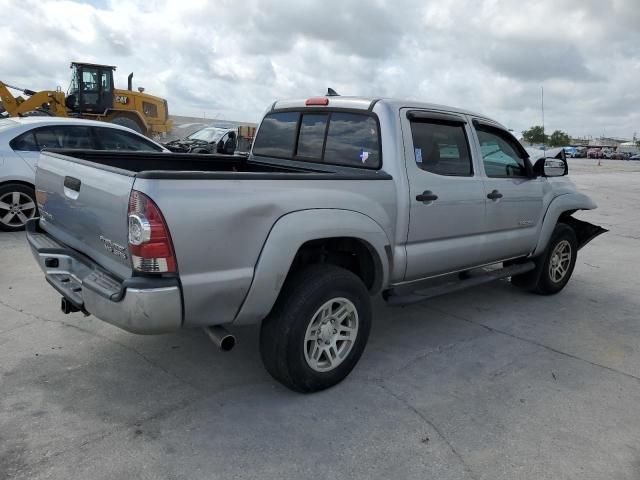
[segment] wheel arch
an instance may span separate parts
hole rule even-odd
[[[141,129],[141,133],[145,135],[149,132],[149,126],[145,120],[140,113],[136,110],[126,110],[108,109],[105,113],[104,120],[112,124],[113,119],[120,117],[128,118],[137,123]]]
[[[14,179],[10,180],[5,180],[1,182],[0,183],[0,187],[2,187],[9,184],[17,184],[25,186],[31,188],[35,190],[35,186],[34,184],[30,182],[25,180],[18,179],[12,180]]]
[[[334,264],[348,269],[360,277],[367,287],[371,295],[378,293],[388,283],[390,264],[390,245],[388,237],[380,225],[371,218],[356,211],[333,209],[314,209],[294,212],[281,217],[273,226],[265,242],[255,267],[252,283],[235,319],[234,324],[259,323],[271,310],[287,277],[304,266],[322,262]]]
[[[576,232],[578,238],[579,246],[581,247],[600,234],[607,231],[602,228],[576,219],[571,215],[579,210],[591,210],[597,208],[596,203],[589,197],[581,193],[568,193],[554,198],[550,203],[545,214],[538,238],[537,244],[533,252],[532,256],[538,256],[544,252],[550,240],[556,225],[560,222],[569,224]]]

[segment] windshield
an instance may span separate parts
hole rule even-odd
[[[213,127],[207,127],[196,132],[192,134],[187,137],[188,139],[197,140],[202,140],[211,143],[216,142],[225,134],[227,130]]]

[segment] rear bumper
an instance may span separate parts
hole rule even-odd
[[[37,219],[27,222],[27,238],[34,256],[44,273],[47,281],[71,304],[76,308],[130,332],[142,334],[155,334],[175,331],[182,326],[183,308],[180,288],[177,278],[165,278],[133,277],[122,282],[115,278],[88,258],[62,244],[45,232],[38,230]]]

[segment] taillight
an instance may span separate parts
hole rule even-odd
[[[151,199],[142,193],[132,189],[129,201],[128,214],[128,245],[134,270],[145,273],[171,273],[176,272],[176,262],[170,235],[165,221],[159,209]]]

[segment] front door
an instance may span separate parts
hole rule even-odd
[[[407,244],[407,265],[405,280],[414,280],[457,270],[461,270],[484,263],[485,195],[483,184],[472,159],[470,144],[470,127],[463,116],[445,113],[416,110],[401,110],[406,164],[410,194],[410,217]]]
[[[486,207],[487,229],[487,254],[492,262],[527,255],[535,248],[539,226],[543,218],[543,197],[545,181],[542,177],[534,178],[524,149],[511,134],[496,126],[475,122],[475,133],[477,137],[484,174],[483,182],[487,201]]]

